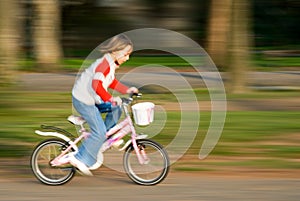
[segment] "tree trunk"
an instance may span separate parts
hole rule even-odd
[[[231,14],[231,8],[232,0],[212,0],[211,3],[209,21],[208,29],[207,50],[215,64],[218,68],[224,70],[228,68],[227,51],[228,53],[228,39],[230,32],[229,33],[230,28]]]
[[[63,57],[63,53],[60,40],[61,34],[61,9],[59,0],[33,0],[33,2],[35,13],[35,21],[33,30],[34,30],[33,36],[34,44],[34,51],[38,66],[37,67],[39,71],[54,71],[59,69],[61,58]]]
[[[250,33],[249,26],[250,21],[249,14],[250,7],[249,0],[226,0],[222,1],[218,0],[212,0],[209,22],[208,42],[207,49],[214,62],[219,69],[228,71],[230,75],[228,82],[226,85],[227,91],[231,93],[243,93],[247,91],[246,84],[247,81],[245,76],[249,68],[250,56],[249,48],[251,43],[249,33]]]
[[[14,82],[19,59],[19,33],[18,14],[20,13],[19,6],[16,0],[1,0],[0,3],[0,85],[6,85]]]
[[[230,82],[228,86],[229,92],[234,93],[243,93],[247,92],[246,83],[247,82],[246,77],[247,72],[249,69],[250,57],[250,53],[249,49],[250,45],[249,24],[250,23],[249,16],[249,0],[233,0],[232,9],[232,23],[230,43],[230,50],[229,48],[230,56]]]

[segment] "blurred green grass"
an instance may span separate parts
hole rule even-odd
[[[134,55],[124,64],[122,69],[130,70],[132,68],[136,67],[151,64],[155,64],[170,67],[176,70],[194,71],[193,67],[189,63],[183,59],[177,56],[171,55],[145,55],[147,56],[139,55]],[[295,70],[299,70],[300,64],[300,57],[291,57],[269,56],[265,56],[261,53],[256,53],[252,55],[252,64],[253,66],[251,70],[268,71],[284,70],[286,67],[291,68],[291,67]],[[68,57],[64,58],[61,62],[62,70],[69,71],[73,71],[77,72],[81,67],[84,61],[84,56],[79,57],[73,57],[75,58]],[[37,64],[35,62],[32,58],[25,58],[19,62],[20,70],[27,71],[36,71]],[[196,59],[195,61],[198,63],[202,63],[202,58],[189,56],[188,59]]]
[[[151,64],[155,64],[165,66],[167,66],[176,69],[193,70],[192,66],[187,62],[181,58],[176,56],[132,56],[123,66],[122,64],[122,69],[130,70],[132,68],[145,65]],[[65,58],[61,61],[62,69],[62,70],[69,71],[73,71],[77,72],[81,67],[84,62],[84,58]],[[35,66],[37,65],[33,59],[29,58],[25,59],[24,59],[19,62],[20,68],[20,70],[25,71],[35,71]],[[190,59],[194,59],[191,56]],[[199,63],[200,61],[196,58]]]
[[[228,111],[224,128],[222,135],[217,145],[210,155],[208,160],[198,160],[198,153],[209,126],[211,116],[209,111],[201,111],[200,123],[197,135],[185,156],[191,156],[192,160],[187,160],[183,159],[176,163],[175,168],[179,170],[195,171],[208,170],[213,167],[218,166],[223,166],[273,168],[299,168],[299,162],[297,159],[300,153],[300,138],[299,134],[300,126],[300,111]],[[37,143],[46,138],[37,136],[34,132],[42,124],[57,126],[67,130],[72,133],[75,131],[74,126],[68,123],[66,117],[72,113],[71,98],[71,93],[43,92],[24,92],[16,90],[7,89],[0,92],[1,99],[0,102],[0,157],[16,157],[29,156]],[[179,128],[181,115],[178,110],[167,111],[168,118],[165,126],[160,133],[153,138],[165,145],[169,144],[175,136]],[[228,96],[229,100],[258,100],[267,97],[270,99],[285,99],[291,97],[299,97],[299,92],[257,92],[250,95],[240,96]],[[144,101],[150,100],[158,104],[164,104],[177,101],[171,94],[162,93],[164,94],[144,94]],[[195,92],[200,100],[208,100],[207,90],[195,89]],[[213,158],[226,158],[226,161],[213,160]],[[195,119],[188,119],[192,122]]]
[[[270,71],[283,70],[287,67],[291,68],[291,67],[295,69],[293,70],[299,70],[300,64],[300,57],[277,57],[273,56],[266,57],[259,55],[255,55],[252,62],[256,68],[256,70],[265,71]]]

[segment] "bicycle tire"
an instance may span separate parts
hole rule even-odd
[[[74,167],[70,166],[66,166],[52,167],[49,163],[62,152],[60,151],[64,149],[68,146],[68,143],[62,140],[58,139],[47,139],[37,145],[32,154],[30,162],[32,172],[38,180],[44,184],[56,186],[54,185],[61,185],[66,183],[72,179],[76,171]]]
[[[137,146],[146,150],[147,156],[150,160],[148,164],[139,164],[133,145],[129,146],[124,153],[123,159],[123,163],[125,171],[128,177],[134,182],[141,185],[155,185],[159,183],[165,179],[169,171],[169,166],[170,164],[168,155],[164,148],[159,144],[152,140],[146,139],[137,140]]]

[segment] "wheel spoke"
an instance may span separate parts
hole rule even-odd
[[[61,147],[64,146],[64,142],[60,140],[47,140],[38,145],[36,149],[34,150],[31,161],[31,165],[33,172],[38,179],[42,182],[46,184],[53,185],[59,185],[65,183],[71,179],[73,177],[74,173],[74,169],[66,166],[56,167],[52,167],[50,163],[50,161],[54,159],[56,157],[61,153]]]
[[[145,152],[146,156],[149,160],[149,162],[144,164],[140,164],[137,157],[134,148],[129,149],[125,152],[124,159],[124,164],[126,172],[131,179],[135,182],[139,184],[148,185],[153,185],[158,183],[164,179],[168,172],[169,162],[167,154],[164,150],[160,145],[153,141],[144,139],[138,141],[140,149],[141,149]]]

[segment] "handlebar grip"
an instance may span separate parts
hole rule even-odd
[[[134,96],[138,98],[142,97],[142,93],[131,93],[129,96],[130,98],[134,97]]]
[[[131,103],[134,99],[134,98],[138,98],[142,97],[142,93],[131,93],[130,95],[129,93],[129,98],[122,97],[121,100],[122,98],[122,102],[127,104]]]

